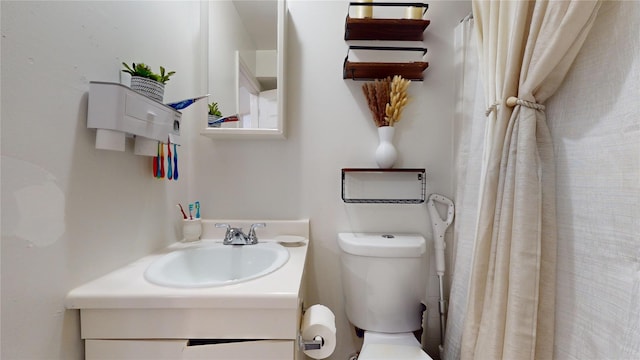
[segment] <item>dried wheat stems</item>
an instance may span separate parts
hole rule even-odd
[[[391,83],[390,101],[386,104],[385,111],[385,119],[391,127],[399,121],[404,107],[405,107],[409,100],[407,93],[408,85],[409,87],[411,81],[403,78],[395,74]]]
[[[386,126],[385,115],[386,105],[389,101],[390,97],[390,81],[387,77],[386,79],[377,79],[369,83],[365,83],[362,87],[365,96],[367,100],[368,106],[372,114],[374,122],[377,127]]]
[[[377,127],[386,126],[392,126],[399,121],[404,107],[408,103],[409,99],[407,93],[408,87],[411,81],[397,75],[392,78],[377,79],[373,82],[365,83],[362,87],[364,95],[367,100],[368,106],[372,114],[374,122]]]

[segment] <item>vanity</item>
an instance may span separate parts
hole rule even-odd
[[[72,290],[66,297],[65,304],[68,309],[79,309],[81,321],[81,336],[85,341],[85,359],[247,359],[303,359],[297,343],[303,307],[303,278],[308,246],[309,230],[308,220],[280,221],[263,221],[268,225],[259,231],[259,242],[268,247],[282,246],[288,253],[288,258],[282,266],[266,275],[228,285],[201,287],[173,287],[156,285],[145,278],[145,272],[151,264],[169,254],[198,251],[202,248],[221,246],[226,230],[215,227],[215,223],[227,223],[234,227],[250,228],[251,221],[219,220],[203,220],[202,240],[189,243],[179,242]],[[250,247],[255,245],[242,245],[239,247]]]

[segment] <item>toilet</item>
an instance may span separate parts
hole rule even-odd
[[[338,233],[338,242],[341,252],[342,276],[346,315],[351,324],[364,331],[363,345],[357,359],[362,360],[382,359],[391,360],[426,360],[431,359],[422,349],[421,345],[412,332],[422,328],[423,299],[425,295],[427,271],[425,255],[426,241],[421,235],[405,234],[351,233]]]

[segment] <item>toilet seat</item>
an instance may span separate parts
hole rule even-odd
[[[378,333],[365,331],[363,346],[357,360],[433,360],[422,349],[420,344],[412,333],[402,333],[398,334]]]

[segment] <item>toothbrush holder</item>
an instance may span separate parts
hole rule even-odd
[[[191,242],[200,240],[200,237],[202,233],[202,227],[201,218],[195,219],[183,219],[183,242]]]

